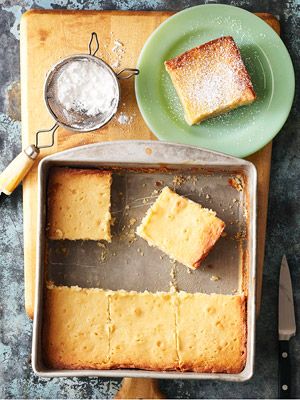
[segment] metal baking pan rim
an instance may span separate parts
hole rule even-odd
[[[182,149],[184,148],[194,152],[201,153],[202,157],[206,155],[206,163],[213,165],[217,165],[221,162],[226,165],[248,165],[256,171],[254,164],[249,161],[242,159],[223,153],[191,145],[186,145],[179,143],[163,141],[147,140],[122,140],[118,141],[102,142],[80,146],[49,155],[43,158],[39,164],[38,170],[42,170],[44,164],[50,161],[59,162],[57,161],[68,162],[76,162],[76,157],[80,156],[83,153],[94,150],[100,150],[103,148],[116,148],[122,146],[126,147],[135,146],[144,146],[147,151],[142,154],[139,153],[127,154],[129,156],[134,156],[134,163],[151,163],[152,158],[157,156],[152,150],[158,147],[167,148]],[[197,160],[189,160],[185,160],[186,165],[195,164]],[[123,155],[122,154],[116,158],[121,162]],[[105,153],[101,154],[101,159],[106,159]],[[117,153],[115,152],[111,154],[113,156]]]
[[[256,191],[257,177],[256,168],[251,162],[193,146],[189,146],[165,142],[147,141],[116,141],[88,145],[64,151],[44,158],[39,165],[38,178],[38,210],[37,233],[37,259],[36,296],[33,327],[32,362],[33,371],[40,377],[87,377],[91,376],[104,377],[122,377],[170,379],[203,379],[242,382],[248,380],[252,377],[254,368],[255,326],[255,317],[256,249]],[[38,359],[39,355],[41,334],[44,272],[43,264],[44,222],[45,202],[43,201],[45,193],[44,181],[46,169],[53,164],[59,164],[66,165],[87,164],[82,156],[84,152],[93,154],[88,164],[106,162],[118,163],[115,156],[111,160],[103,150],[100,158],[99,150],[111,149],[115,150],[117,146],[127,148],[128,152],[123,154],[118,164],[126,163],[130,164],[133,160],[137,164],[152,164],[157,149],[164,150],[164,155],[175,150],[174,158],[177,162],[167,162],[171,165],[216,165],[241,166],[249,168],[251,175],[251,184],[252,188],[249,207],[252,212],[249,226],[250,244],[249,280],[248,285],[247,312],[247,360],[244,370],[237,374],[164,371],[151,371],[130,369],[100,370],[48,370],[40,367]],[[197,154],[196,160],[180,159],[176,154],[178,149]],[[144,146],[144,153],[142,158],[136,147]],[[117,154],[114,150],[111,154]],[[159,162],[153,163],[159,166]]]

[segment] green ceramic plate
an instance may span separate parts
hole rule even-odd
[[[244,157],[253,153],[261,148],[277,134],[286,120],[291,109],[294,93],[295,82],[293,66],[287,49],[277,34],[266,23],[251,13],[236,7],[224,5],[200,5],[177,13],[159,26],[145,43],[138,62],[140,73],[136,80],[136,96],[140,110],[149,128],[159,139],[200,146],[240,157]],[[169,77],[164,68],[164,61],[200,44],[224,35],[232,35],[239,47],[259,99],[250,106],[245,106],[191,127],[185,122],[182,107]]]

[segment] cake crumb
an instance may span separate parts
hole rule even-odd
[[[212,281],[219,281],[220,279],[220,277],[215,275],[212,275],[210,279]]]
[[[103,262],[106,260],[107,256],[107,255],[106,251],[102,251],[100,255],[100,261]]]
[[[60,229],[56,229],[55,232],[55,233],[58,239],[59,237],[59,239],[63,238],[63,233]]]
[[[174,177],[172,181],[175,186],[180,186],[185,180],[183,176],[180,175],[176,176],[178,175],[174,176]]]
[[[173,267],[170,272],[170,275],[172,279],[175,279],[175,270]]]
[[[178,286],[176,276],[177,271],[176,268],[176,262],[175,260],[171,260],[173,261],[170,272],[171,281],[170,282],[170,291],[173,292],[177,292],[178,290]]]
[[[241,175],[237,175],[234,177],[229,179],[228,181],[229,185],[236,189],[237,191],[242,192],[244,187],[244,184],[243,179]]]
[[[111,220],[110,224],[111,222],[111,226],[115,226],[114,225],[116,221],[116,217],[112,217]]]
[[[130,218],[129,223],[130,226],[134,225],[136,223],[137,219],[135,218]]]
[[[178,288],[175,286],[174,285],[171,281],[170,283],[170,293],[174,293],[178,292]]]
[[[234,237],[236,240],[240,240],[246,238],[246,232],[244,231],[240,231],[239,233],[238,231]]]

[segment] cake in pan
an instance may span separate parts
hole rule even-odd
[[[202,294],[150,292],[105,291],[100,289],[83,289],[76,287],[58,287],[49,284],[46,289],[43,330],[43,348],[44,360],[48,367],[62,369],[88,369],[133,368],[149,370],[173,370],[207,372],[239,373],[243,370],[246,358],[246,322],[245,297],[241,295]]]
[[[145,292],[141,293],[120,291],[110,293],[109,297],[111,326],[110,347],[110,361],[112,369],[121,367],[157,370],[171,370],[177,368],[176,332],[176,319],[174,306],[175,296],[170,293],[153,293]]]
[[[216,295],[211,295],[200,293],[179,293],[178,298],[178,306],[176,309],[177,331],[179,366],[181,370],[191,370],[201,372],[218,372],[237,373],[242,370],[246,360],[246,352],[245,345],[246,339],[245,300],[245,296]]]
[[[111,241],[110,222],[111,222],[110,205],[112,175],[111,172],[94,169],[52,168],[50,174],[48,188],[48,238],[56,240],[62,239],[77,240],[102,240]]]
[[[109,354],[109,337],[108,326],[109,322],[108,303],[108,298],[105,292],[100,289],[84,289],[77,287],[69,287],[48,285],[45,298],[43,341],[43,345],[46,364],[50,365],[54,368],[63,369],[69,368],[74,369],[96,368],[103,369],[108,368]]]
[[[224,222],[220,219],[216,217],[216,213],[211,210],[204,208],[199,204],[177,194],[167,187],[165,187],[142,221],[141,225],[137,229],[137,234],[146,240],[150,246],[155,246],[166,253],[173,259],[192,269],[196,269],[200,266],[201,262],[207,255],[219,238],[225,226]]]
[[[243,62],[239,49],[231,36],[224,36],[194,48],[176,57],[165,62],[165,67],[170,76],[183,107],[186,121],[190,125],[196,124],[206,119],[229,111],[235,108],[252,103],[257,98],[249,75]]]

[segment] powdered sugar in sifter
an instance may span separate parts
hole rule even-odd
[[[120,99],[119,79],[128,79],[139,73],[138,69],[127,68],[116,74],[108,64],[96,55],[99,49],[98,35],[93,31],[89,44],[89,54],[80,54],[65,58],[53,66],[48,73],[44,85],[44,99],[48,110],[56,122],[50,129],[39,130],[36,134],[36,142],[23,150],[8,166],[0,175],[0,191],[9,196],[27,174],[33,165],[41,149],[53,146],[55,133],[59,126],[74,132],[88,132],[101,128],[110,121],[117,111]],[[43,145],[39,143],[40,134],[49,133],[51,137],[50,143]],[[95,51],[91,50],[95,45]]]

